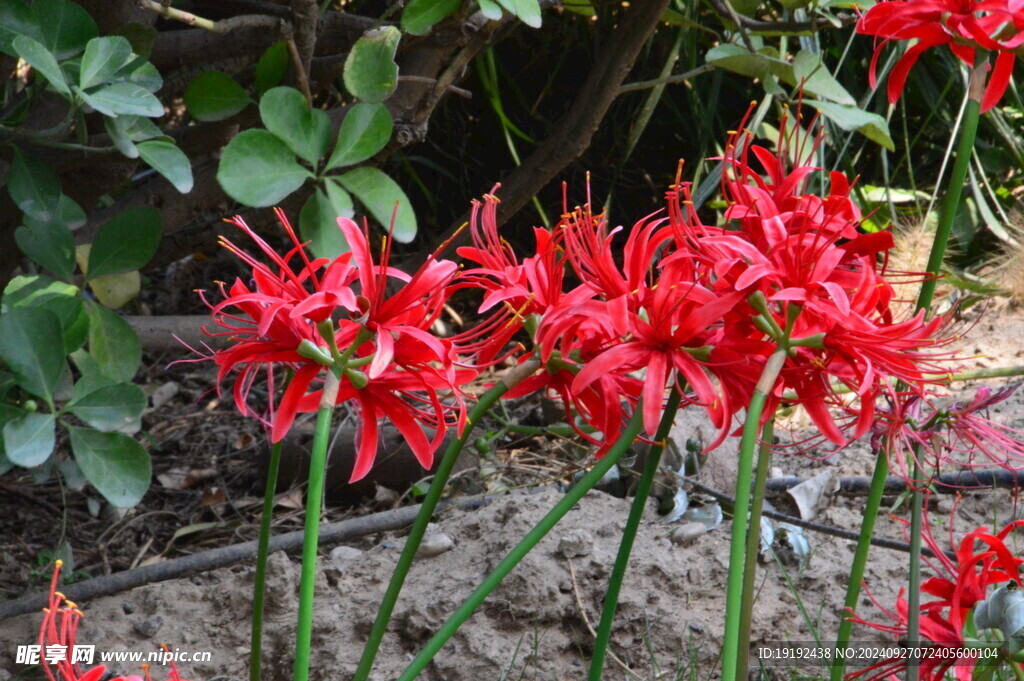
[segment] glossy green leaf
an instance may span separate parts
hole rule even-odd
[[[18,227],[15,231],[15,241],[22,253],[44,268],[53,272],[62,278],[69,279],[73,275],[75,266],[75,247],[73,238],[67,226],[54,221],[35,222]]]
[[[12,44],[15,37],[21,35],[30,37],[38,41],[42,40],[42,34],[32,8],[22,0],[0,0],[0,51],[16,57]]]
[[[142,159],[167,180],[182,194],[186,194],[192,190],[194,181],[190,162],[182,150],[170,141],[159,139],[137,143],[136,147]]]
[[[218,180],[225,192],[240,203],[255,207],[271,206],[279,202],[300,187],[312,174],[296,162],[294,153],[285,142],[266,130],[253,129],[245,131],[232,139],[223,151],[217,175]]]
[[[56,444],[55,429],[55,416],[51,413],[30,412],[4,424],[2,432],[5,457],[13,463],[23,467],[30,468],[41,465],[50,458]]]
[[[116,75],[115,80],[133,84],[153,94],[163,86],[163,79],[156,67],[145,59],[138,57],[127,65]]]
[[[873,141],[889,150],[894,152],[894,143],[890,135],[888,125],[884,118],[877,114],[865,111],[856,106],[849,106],[820,100],[804,99],[804,103],[817,109],[842,129],[848,131],[856,131]]]
[[[461,4],[461,0],[409,0],[404,9],[401,20],[402,30],[414,35],[425,35],[436,24],[457,11]]]
[[[90,429],[67,426],[75,459],[86,478],[113,506],[125,508],[133,506],[140,501],[150,486],[152,471],[149,453],[136,441],[123,433],[103,433]]]
[[[335,186],[332,193],[335,200],[340,205],[336,205],[322,188],[317,188],[307,201],[300,214],[299,224],[301,240],[311,242],[311,248],[315,256],[333,259],[342,254],[349,251],[349,247],[337,224],[337,217],[352,217],[352,200],[343,189]]]
[[[16,205],[29,217],[42,221],[48,221],[52,219],[61,194],[61,188],[59,178],[53,170],[33,156],[24,154],[15,146],[7,187],[10,194]]]
[[[377,221],[388,230],[397,204],[398,211],[394,218],[393,235],[397,241],[407,243],[415,238],[417,227],[416,218],[409,201],[403,190],[389,177],[378,169],[366,166],[357,168],[337,177],[337,181],[362,204]]]
[[[261,118],[268,131],[284,141],[293,152],[312,164],[316,164],[327,152],[330,140],[331,126],[326,113],[318,109],[311,109],[307,106],[305,98],[297,89],[289,87],[276,87],[264,93],[259,106]]]
[[[145,207],[128,209],[111,219],[101,227],[94,240],[89,255],[87,273],[89,280],[97,277],[140,269],[149,261],[156,252],[162,236],[162,224],[159,211],[154,208]]]
[[[401,36],[400,30],[392,26],[387,26],[368,31],[354,43],[344,66],[343,75],[345,86],[352,95],[364,101],[376,103],[382,102],[392,94],[397,86],[398,67],[394,59]]]
[[[0,357],[15,375],[24,390],[52,404],[52,395],[64,366],[64,348],[62,343],[52,341],[61,338],[61,326],[57,316],[49,310],[23,307],[15,307],[0,316]]]
[[[141,388],[130,383],[119,383],[104,386],[80,396],[76,395],[73,400],[65,408],[84,422],[96,429],[105,432],[119,431],[124,432],[136,432],[141,426],[140,417],[146,406],[147,398]],[[77,383],[75,393],[79,392]]]
[[[119,82],[101,88],[90,93],[85,92],[79,88],[75,88],[76,93],[90,106],[95,110],[107,116],[115,116],[123,114],[153,117],[159,117],[164,115],[164,109],[162,103],[151,93],[137,84],[125,82]]]
[[[83,7],[69,0],[33,0],[33,8],[43,37],[41,43],[61,61],[84,50],[89,40],[98,36],[99,32],[97,24]]]
[[[510,13],[518,18],[527,25],[533,28],[540,28],[542,24],[541,11],[538,0],[498,0],[496,1]]]
[[[90,324],[88,337],[89,353],[101,373],[118,382],[130,382],[141,363],[141,346],[138,338],[131,326],[116,313],[107,309],[95,302],[90,302],[87,306]]]
[[[64,342],[62,350],[65,354],[80,348],[85,342],[87,335],[89,322],[77,287],[62,281],[57,281],[43,275],[28,275],[13,278],[5,289],[3,297],[3,306],[9,309],[16,308],[41,309],[49,311],[57,317]]]
[[[65,77],[54,55],[40,42],[26,36],[18,36],[13,40],[12,47],[13,51],[47,80],[59,92],[66,95],[71,94]]]
[[[79,75],[79,88],[86,89],[104,83],[113,76],[133,58],[132,46],[126,38],[118,36],[94,38],[88,42],[81,63]]]
[[[392,120],[389,112],[383,104],[358,103],[349,110],[342,122],[336,144],[327,165],[328,170],[361,162],[371,157],[382,149],[390,139],[392,132]]]
[[[255,82],[256,92],[261,95],[270,89],[280,84],[284,77],[290,64],[290,57],[286,41],[278,41],[269,47],[261,56],[256,65]]]
[[[233,116],[246,108],[252,101],[243,87],[228,75],[217,71],[208,71],[198,75],[191,82],[184,93],[184,101],[189,111],[194,118],[201,121],[219,121]]]

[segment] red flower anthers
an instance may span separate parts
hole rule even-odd
[[[48,606],[43,610],[44,614],[39,633],[38,644],[43,654],[56,653],[57,660],[53,665],[44,659],[40,665],[49,681],[100,681],[106,677],[107,670],[105,665],[98,665],[84,672],[79,662],[73,659],[73,652],[76,647],[76,637],[78,626],[84,615],[75,603],[68,600],[57,589],[60,573],[63,563],[57,559],[51,580],[48,599]],[[175,663],[170,659],[171,670],[167,681],[182,681]],[[112,678],[108,681],[144,681],[140,677],[132,675]],[[149,665],[143,665],[145,672],[145,681],[150,681]]]
[[[1024,44],[1024,3],[1016,0],[887,0],[872,6],[860,19],[857,26],[857,33],[873,35],[880,39],[870,65],[869,77],[872,88],[877,86],[876,74],[878,60],[884,46],[891,41],[916,41],[902,56],[889,76],[887,90],[889,101],[894,104],[902,93],[909,72],[922,53],[934,47],[945,45],[962,61],[970,67],[975,67],[977,49],[997,54],[981,100],[981,111],[985,112],[997,104],[1005,93],[1011,77],[1015,60],[1015,50]]]
[[[428,468],[449,424],[462,426],[466,415],[458,388],[476,373],[460,367],[453,342],[435,337],[430,331],[449,296],[457,270],[453,262],[431,258],[412,276],[388,266],[391,239],[386,239],[379,264],[374,262],[367,233],[350,220],[339,217],[338,224],[352,251],[333,260],[309,258],[283,213],[277,214],[294,247],[282,258],[238,217],[231,221],[253,239],[276,268],[272,269],[223,238],[223,244],[253,268],[252,290],[239,279],[224,294],[225,300],[211,307],[213,320],[235,344],[212,355],[219,368],[219,381],[237,367],[233,398],[243,415],[249,413],[248,396],[258,370],[266,370],[270,405],[271,441],[281,441],[298,413],[318,410],[320,390],[310,391],[322,372],[331,370],[341,375],[338,403],[351,400],[362,412],[353,482],[366,475],[373,463],[378,442],[377,419],[388,417],[406,438],[420,463]],[[273,403],[275,365],[291,367],[295,372],[277,406]],[[438,393],[451,393],[456,405],[444,404]],[[434,431],[430,439],[424,434],[423,426]]]
[[[1013,556],[1004,542],[1009,534],[1024,525],[1024,521],[1013,521],[993,536],[985,527],[966,534],[957,546],[950,531],[950,543],[957,549],[952,557],[942,550],[932,535],[926,514],[922,537],[934,556],[933,560],[925,559],[936,575],[922,582],[921,593],[935,599],[920,604],[920,628],[923,646],[933,646],[930,653],[920,659],[920,680],[925,681],[941,681],[951,668],[959,681],[969,681],[977,658],[966,651],[965,640],[975,632],[967,632],[968,613],[989,596],[989,586],[1012,582],[1021,587],[1019,569],[1024,560]],[[854,612],[850,614],[854,622],[894,635],[897,640],[906,636],[909,609],[901,589],[894,613],[884,608],[871,598],[892,623],[878,623],[866,621]],[[847,674],[847,678],[861,678],[867,681],[889,678],[906,669],[908,658],[901,656],[880,661],[865,669]]]

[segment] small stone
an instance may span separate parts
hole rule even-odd
[[[363,551],[354,547],[341,545],[332,549],[329,555],[330,560],[334,567],[343,573],[348,564],[349,564],[363,555]]]
[[[673,543],[679,546],[688,546],[694,543],[700,537],[707,532],[707,528],[702,523],[696,522],[692,522],[683,525],[677,528],[671,536]]]
[[[157,634],[163,623],[163,618],[159,615],[155,615],[146,619],[133,622],[133,628],[138,634],[144,638],[152,638]]]
[[[124,602],[122,605],[122,609],[125,615],[131,615],[134,611],[134,606],[129,602]]]
[[[566,558],[572,558],[589,556],[593,552],[594,539],[593,535],[588,531],[580,529],[571,530],[562,536],[559,541],[557,552]]]
[[[416,558],[426,558],[439,555],[449,550],[453,547],[454,543],[451,537],[437,529],[432,533],[429,525],[427,531],[417,551]]]

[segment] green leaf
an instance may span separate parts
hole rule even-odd
[[[540,28],[542,24],[541,11],[538,0],[497,0],[498,3],[511,14],[517,17],[527,25],[533,28]]]
[[[296,162],[294,154],[285,142],[266,130],[253,129],[244,131],[231,140],[224,149],[218,170],[217,178],[225,192],[240,203],[255,207],[264,207],[276,204],[300,187],[312,174]]]
[[[393,25],[369,30],[354,44],[344,65],[343,76],[345,86],[352,95],[364,101],[376,103],[382,102],[392,94],[397,86],[398,67],[394,60],[401,34]]]
[[[149,261],[156,252],[162,236],[162,224],[159,211],[154,208],[145,207],[128,209],[114,217],[102,226],[96,236],[89,254],[87,273],[88,279],[140,269]]]
[[[352,217],[352,200],[342,188],[334,186],[334,198],[341,205],[337,207],[325,191],[318,187],[305,204],[300,214],[300,234],[303,241],[310,241],[314,256],[332,259],[350,250],[347,242],[337,225],[337,217]],[[344,204],[346,198],[348,202],[347,210]],[[328,187],[333,185],[329,182]]]
[[[16,276],[6,287],[3,297],[3,305],[9,309],[17,308],[42,309],[51,312],[58,318],[64,343],[62,349],[65,354],[80,348],[85,342],[87,336],[89,321],[77,287],[42,275]]]
[[[54,55],[40,42],[26,36],[18,36],[13,39],[12,47],[14,52],[46,79],[59,92],[66,95],[70,95],[70,89]]]
[[[812,99],[805,99],[804,103],[814,107],[838,126],[845,131],[856,131],[873,141],[889,150],[894,152],[894,143],[890,135],[888,125],[884,118],[877,114],[865,111],[856,106],[850,106]]]
[[[129,382],[134,376],[141,362],[141,346],[138,338],[131,326],[117,314],[94,302],[90,302],[87,306],[90,324],[88,337],[89,343],[89,353],[101,373],[118,382]]]
[[[252,101],[242,86],[229,76],[217,71],[208,71],[195,76],[184,93],[184,101],[189,111],[194,118],[201,121],[216,121],[228,118],[245,109]]]
[[[123,155],[130,159],[134,159],[139,157],[139,152],[135,144],[127,134],[125,118],[139,118],[123,116],[113,117],[104,116],[103,119],[104,126],[114,145]]]
[[[89,40],[98,36],[99,31],[96,23],[85,9],[70,0],[33,0],[33,8],[43,37],[42,42],[48,50],[54,54],[56,58],[62,60],[79,53],[85,48]]]
[[[493,0],[479,0],[480,9],[485,18],[492,20],[500,20],[502,17],[502,8]]]
[[[61,338],[61,325],[57,316],[50,310],[14,307],[0,317],[0,357],[15,375],[23,389],[52,405],[52,395],[64,366],[64,345],[51,340]]]
[[[163,79],[156,67],[146,60],[140,57],[135,59],[119,71],[115,80],[133,84],[153,94],[163,86]]]
[[[149,488],[152,474],[150,456],[140,443],[121,433],[104,433],[89,429],[64,426],[69,434],[75,459],[86,478],[113,506],[124,508],[131,507],[138,503]]]
[[[335,148],[327,164],[327,170],[358,163],[370,158],[386,145],[392,135],[392,119],[386,107],[382,104],[358,103],[349,110],[342,122]]]
[[[348,171],[336,180],[361,203],[379,223],[387,228],[391,223],[396,204],[398,205],[398,211],[392,228],[393,236],[397,241],[405,243],[412,241],[415,237],[417,229],[416,218],[409,201],[402,189],[389,177],[378,169],[365,166]]]
[[[79,78],[79,88],[86,89],[104,83],[113,76],[133,58],[132,46],[126,38],[118,36],[94,38],[88,42],[81,63]]]
[[[3,427],[4,454],[12,463],[27,468],[38,466],[47,461],[53,452],[56,443],[55,430],[55,416],[49,413],[30,412],[8,422]]]
[[[793,84],[798,85],[803,84],[804,91],[836,103],[853,107],[857,107],[857,101],[839,82],[834,79],[829,70],[824,64],[820,55],[807,50],[802,50],[794,57],[793,68]]]
[[[75,260],[75,248],[74,241],[69,229],[63,224],[52,221],[36,222],[18,227],[15,231],[15,241],[22,253],[44,268],[53,272],[63,279],[70,279],[74,272]]]
[[[461,6],[461,0],[409,0],[402,14],[401,25],[403,30],[414,35],[425,35],[437,23],[454,13]]]
[[[61,194],[61,188],[59,179],[53,170],[33,156],[23,154],[16,146],[13,150],[13,160],[8,181],[8,191],[17,206],[29,217],[42,221],[49,221],[53,216]]]
[[[280,84],[286,73],[290,62],[287,43],[283,41],[278,41],[269,47],[261,56],[256,66],[255,81],[256,92],[261,95],[270,89]]]
[[[261,118],[268,131],[284,141],[295,154],[314,165],[326,154],[330,140],[331,125],[326,113],[318,109],[311,109],[307,106],[305,98],[298,90],[288,87],[276,87],[265,93],[261,99],[259,107]]]
[[[65,408],[93,428],[105,432],[119,431],[126,432],[136,432],[141,426],[140,417],[146,406],[147,399],[141,388],[129,383],[118,383],[98,388],[81,396],[76,396]]]
[[[0,0],[0,51],[16,57],[11,45],[15,37],[21,35],[27,36],[39,41],[43,38],[34,11],[22,0]]]
[[[164,115],[164,109],[162,103],[151,93],[137,84],[125,82],[119,82],[101,88],[90,93],[85,92],[79,88],[75,88],[75,92],[90,106],[95,110],[107,116],[116,116],[121,114],[140,115],[150,117],[159,117]]]
[[[136,147],[143,160],[170,182],[180,193],[185,194],[192,190],[194,181],[190,163],[183,151],[170,141],[159,139],[141,142]]]

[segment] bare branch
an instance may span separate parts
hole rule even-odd
[[[294,34],[294,41],[298,56],[296,64],[296,71],[300,74],[300,78],[304,78],[309,72],[317,38],[318,10],[317,0],[291,0],[291,21]]]
[[[280,26],[281,20],[275,17],[264,15],[244,15],[217,21],[210,20],[160,3],[155,0],[138,0],[141,7],[169,19],[182,22],[216,34],[224,35],[238,28],[276,28]]]
[[[711,0],[711,4],[719,15],[728,18],[742,28],[755,33],[768,34],[785,34],[789,35],[805,33],[810,33],[836,27],[827,17],[817,17],[810,21],[767,21],[754,19],[735,12],[727,0]],[[857,16],[852,13],[840,13],[836,15],[843,26],[857,22]]]

